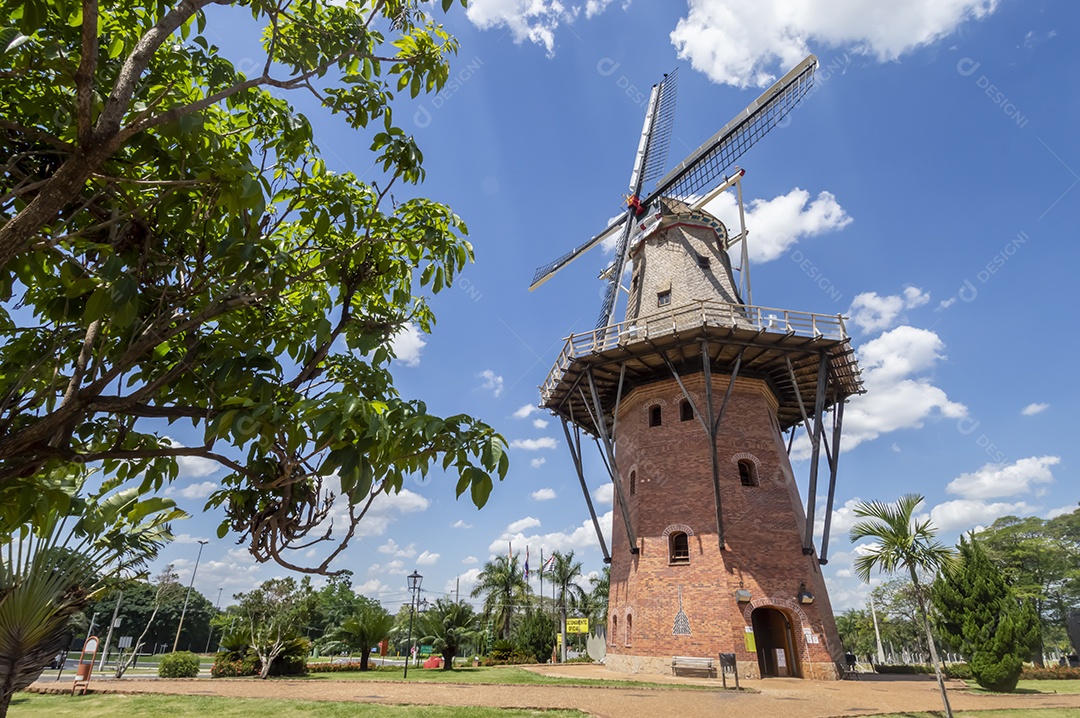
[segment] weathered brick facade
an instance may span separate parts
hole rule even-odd
[[[672,656],[717,657],[718,653],[736,653],[740,676],[759,677],[758,654],[747,649],[753,610],[770,607],[777,609],[790,621],[793,646],[785,658],[793,674],[809,678],[834,679],[842,652],[823,578],[815,556],[803,555],[801,537],[806,521],[775,413],[776,399],[761,380],[738,378],[717,440],[722,463],[721,486],[726,548],[719,550],[708,436],[698,419],[681,420],[682,391],[674,379],[637,387],[621,401],[617,425],[620,479],[640,553],[632,556],[617,504],[613,529],[607,665],[615,670],[670,673]],[[669,555],[671,534],[680,532],[688,536],[689,561],[672,562]],[[698,408],[704,405],[704,378],[700,373],[682,379]],[[757,485],[744,487],[740,478],[738,460],[753,462]],[[713,397],[723,397],[730,377],[713,375]],[[675,635],[680,597],[690,635]],[[814,596],[813,604],[799,605],[797,596],[802,586]],[[750,602],[737,603],[736,590],[750,591]],[[661,424],[651,427],[654,406],[661,407]]]

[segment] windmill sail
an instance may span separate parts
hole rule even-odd
[[[532,283],[529,287],[530,291],[534,290],[545,282],[561,269],[572,262],[594,246],[613,234],[622,226],[626,219],[624,215],[613,222],[602,232],[548,264],[540,267],[536,270]]]
[[[788,114],[807,93],[813,84],[814,73],[818,64],[816,56],[810,55],[775,83],[745,109],[659,181],[656,188],[643,203],[647,204],[659,196],[667,196],[686,199],[709,188],[714,181],[732,167],[735,161]]]
[[[665,76],[663,81],[657,85],[656,100],[651,117],[647,116],[646,127],[651,122],[651,131],[643,133],[629,187],[630,191],[636,196],[640,193],[641,188],[658,177],[665,170],[674,117],[678,73],[677,68]]]

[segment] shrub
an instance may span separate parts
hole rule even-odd
[[[183,651],[166,654],[160,659],[158,670],[159,678],[193,678],[198,676],[200,665],[199,656],[189,651]]]
[[[1034,666],[1024,668],[1021,675],[1021,679],[1034,680],[1076,680],[1080,679],[1080,668],[1064,667],[1059,666],[1051,667],[1040,667]]]

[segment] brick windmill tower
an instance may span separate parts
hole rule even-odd
[[[845,399],[863,391],[842,317],[753,306],[739,169],[723,178],[739,156],[785,116],[810,89],[817,60],[811,55],[664,177],[643,200],[642,187],[663,171],[674,108],[675,72],[653,88],[632,177],[627,212],[603,232],[537,272],[532,289],[608,236],[619,234],[614,263],[602,274],[609,284],[596,330],[571,336],[541,389],[541,404],[559,416],[604,556],[611,565],[607,666],[616,671],[671,673],[675,657],[718,659],[718,654],[734,654],[741,677],[790,676],[832,680],[843,655],[820,566],[826,562]],[[606,548],[584,476],[581,433],[594,437],[614,485],[614,520],[611,552]],[[741,231],[734,236],[702,207],[723,191],[737,192]],[[827,467],[825,518],[818,552],[814,518],[821,463]],[[792,466],[793,456],[810,459],[805,511]],[[626,294],[624,322],[611,323],[621,291]],[[628,288],[622,285],[625,262],[633,263]],[[737,283],[731,256],[740,244]]]

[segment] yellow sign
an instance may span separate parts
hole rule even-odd
[[[752,627],[747,626],[743,628],[745,629],[744,637],[745,647],[748,652],[753,653],[757,651],[755,637]]]
[[[586,618],[568,618],[566,621],[566,633],[589,634],[589,620]]]

